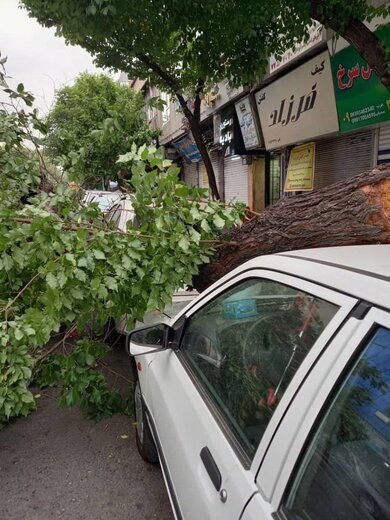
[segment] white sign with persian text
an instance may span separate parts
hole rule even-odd
[[[339,127],[338,122],[329,55],[328,51],[324,51],[291,72],[262,89],[255,94],[255,99],[266,149],[270,150],[282,147],[338,131]]]
[[[270,75],[305,52],[309,49],[314,47],[323,41],[322,26],[318,22],[314,22],[308,29],[309,37],[307,41],[298,43],[293,49],[289,49],[283,53],[279,59],[277,59],[272,55],[269,60]]]
[[[257,148],[261,146],[261,142],[255,119],[256,115],[252,107],[249,96],[246,96],[235,103],[235,107],[245,147],[248,150],[253,148]]]

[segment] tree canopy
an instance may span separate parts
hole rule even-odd
[[[35,17],[42,25],[55,28],[69,43],[81,45],[93,55],[98,65],[124,71],[131,77],[150,78],[155,85],[176,95],[205,165],[213,198],[220,198],[213,168],[200,125],[200,105],[203,92],[225,78],[234,86],[257,82],[265,72],[269,58],[273,53],[277,58],[282,53],[308,37],[308,28],[314,20],[333,30],[354,46],[390,90],[390,80],[388,52],[374,33],[364,25],[363,20],[370,19],[376,15],[388,16],[390,7],[385,5],[375,8],[363,0],[249,0],[239,2],[228,0],[159,0],[134,2],[119,0],[69,0],[65,3],[60,0],[20,0],[31,16]],[[194,101],[193,108],[187,103],[190,99]]]
[[[125,185],[132,194],[132,203],[140,226],[129,225],[126,232],[120,232],[107,222],[96,203],[86,205],[82,203],[82,189],[76,183],[54,182],[51,192],[43,191],[41,179],[49,173],[38,143],[45,128],[32,107],[33,99],[20,83],[15,91],[9,87],[2,66],[3,58],[0,62],[0,89],[9,94],[9,101],[0,104],[0,178],[2,185],[0,196],[0,427],[12,417],[28,414],[35,406],[34,397],[29,387],[32,381],[44,386],[61,382],[61,403],[69,405],[79,404],[96,418],[126,408],[117,392],[110,392],[99,368],[99,361],[105,354],[105,346],[89,340],[88,331],[97,332],[108,319],[128,315],[130,320],[142,320],[146,311],[158,308],[162,309],[170,302],[173,292],[191,281],[199,266],[211,257],[216,236],[222,228],[230,228],[241,222],[242,206],[225,206],[209,200],[207,190],[189,187],[178,180],[179,169],[163,158],[162,149],[132,144],[118,159],[118,167],[127,166],[132,172],[131,179]],[[67,350],[67,337],[76,330],[87,336]],[[35,143],[35,153],[30,153]],[[66,332],[60,333],[61,325]]]
[[[133,76],[146,77],[152,75],[155,83],[176,92],[190,88],[194,92],[199,80],[214,82],[227,78],[237,85],[255,81],[264,73],[267,61],[271,54],[278,55],[298,42],[307,37],[307,28],[313,18],[343,36],[359,50],[383,80],[388,74],[386,52],[371,31],[365,28],[362,21],[377,14],[384,15],[389,14],[389,7],[384,6],[374,9],[364,0],[271,0],[249,0],[242,2],[222,1],[164,0],[131,2],[119,0],[70,0],[65,3],[58,0],[21,0],[31,14],[44,26],[54,26],[69,42],[83,46],[94,56],[98,65],[117,68]]]
[[[60,162],[64,169],[71,172],[73,178],[79,180],[90,187],[101,184],[101,180],[116,179],[119,168],[116,162],[118,155],[128,151],[132,143],[141,144],[150,143],[153,133],[146,123],[143,111],[143,97],[126,86],[118,84],[105,75],[93,75],[85,73],[79,76],[74,85],[61,88],[57,93],[55,103],[47,117],[48,132],[45,141],[47,154],[53,159]]]

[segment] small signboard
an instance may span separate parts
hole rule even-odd
[[[314,186],[314,175],[315,153],[315,143],[308,143],[293,148],[290,155],[284,191],[286,192],[305,191],[312,191]]]
[[[201,155],[197,146],[190,132],[183,137],[177,140],[172,143],[177,151],[183,158],[187,163],[199,162],[201,159]]]
[[[261,141],[256,122],[256,115],[254,112],[251,102],[250,96],[246,96],[237,102],[236,101],[235,106],[236,112],[240,128],[245,147],[247,150],[261,147]]]

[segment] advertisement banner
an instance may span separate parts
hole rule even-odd
[[[331,60],[336,101],[340,127],[340,131],[350,131],[368,125],[375,124],[390,120],[390,93],[367,63],[353,47],[347,47],[336,54]],[[390,27],[384,26],[375,33],[388,49],[390,46]]]
[[[284,191],[286,192],[301,191],[312,191],[314,186],[314,175],[315,153],[315,143],[309,143],[292,148],[290,155]]]
[[[239,101],[235,103],[235,107],[238,120],[242,136],[244,143],[246,149],[258,148],[262,146],[261,140],[256,122],[256,114],[255,114],[251,103],[250,96],[246,96]]]
[[[271,150],[338,131],[339,127],[335,101],[330,61],[328,50],[318,55],[256,93],[255,98],[260,120],[262,132],[266,149]]]
[[[201,159],[201,155],[197,146],[193,138],[191,133],[187,133],[184,137],[177,140],[172,143],[177,151],[183,158],[187,163],[199,162]]]

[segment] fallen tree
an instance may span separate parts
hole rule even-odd
[[[200,291],[242,263],[256,256],[286,251],[320,247],[365,244],[390,243],[390,165],[382,165],[359,175],[310,193],[283,199],[266,210],[260,215],[229,233],[227,242],[218,249],[211,263],[204,265],[194,280],[194,286]]]

